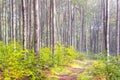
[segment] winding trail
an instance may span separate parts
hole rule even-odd
[[[87,67],[93,63],[91,62],[87,62],[84,66],[83,68],[76,68],[68,67],[67,69],[71,71],[71,73],[65,74],[60,74],[58,75],[59,79],[60,80],[77,80],[78,75],[79,75],[85,71],[86,69],[86,65]]]
[[[92,61],[85,61],[75,60],[73,64],[76,63],[74,64],[80,65],[76,67],[74,66],[66,66],[65,69],[71,71],[68,73],[56,74],[53,76],[52,77],[53,74],[49,71],[45,71],[43,72],[44,74],[49,76],[50,78],[50,80],[73,80],[77,80],[78,76],[82,73],[86,71],[88,67],[92,64]],[[55,78],[56,79],[54,79],[54,78]]]
[[[77,80],[77,76],[81,73],[85,71],[85,69],[83,68],[72,68],[70,69],[71,73],[69,74],[62,74],[58,75],[60,80]]]

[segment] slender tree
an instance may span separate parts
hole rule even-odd
[[[107,6],[108,0],[103,0],[103,22],[104,30],[103,28],[104,32],[103,30],[104,34],[104,39],[105,49],[104,50],[106,54],[107,52],[108,47],[107,49],[108,45],[107,47],[107,38],[108,40],[107,36],[107,33],[108,29],[107,31],[108,27],[107,29],[108,25],[108,10],[107,12],[108,9],[107,8],[108,4]]]
[[[116,33],[117,31],[116,37],[117,35],[116,39],[117,41],[116,42],[117,46],[116,44],[117,48],[117,50],[116,51],[118,57],[119,55],[119,51],[120,45],[119,47],[120,44],[119,43],[120,39],[119,41],[120,36],[119,38],[120,34],[120,31],[119,33],[120,29],[120,22],[119,18],[120,20],[120,15],[119,4],[119,0],[117,0],[117,13],[116,26],[116,31],[117,29]]]
[[[55,6],[56,8],[55,4],[55,0],[50,0],[50,21],[51,35],[51,45],[53,55],[55,51],[56,35],[56,10]]]
[[[35,57],[39,57],[40,49],[39,45],[40,47],[39,42],[39,38],[40,40],[39,35],[39,27],[40,29],[39,20],[40,22],[39,17],[39,12],[38,14],[39,10],[38,12],[39,6],[38,2],[39,4],[39,0],[35,0],[33,1],[34,11],[34,45]]]
[[[23,23],[22,21],[23,25],[23,50],[26,51],[27,47],[27,35],[26,31],[27,27],[26,22],[27,21],[26,18],[26,1],[25,0],[21,0],[22,6],[22,13]],[[26,59],[26,52],[24,52],[25,56]]]
[[[107,38],[106,36],[107,40],[107,54],[108,60],[109,62],[110,49],[110,37],[109,39],[110,35],[110,7],[109,9],[110,5],[109,7],[110,3],[109,2],[111,1],[107,0],[106,1],[106,14],[107,24],[106,22],[107,26]]]

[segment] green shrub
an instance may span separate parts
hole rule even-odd
[[[93,80],[93,77],[88,74],[87,72],[85,72],[81,73],[78,77],[77,80]]]
[[[60,65],[66,65],[71,62],[76,58],[77,54],[74,48],[72,47],[67,47],[67,48],[62,45],[58,44],[57,43],[56,47],[55,51],[56,49],[55,53],[56,51],[54,58],[55,64]]]
[[[116,60],[116,58],[113,59],[109,61],[111,62],[107,63],[106,71],[107,71],[106,75],[108,79],[113,80],[119,80],[120,78],[120,62],[119,64]]]
[[[59,44],[56,44],[55,54],[54,59],[56,65],[64,65],[68,63],[65,61],[66,55],[66,51],[64,46]]]
[[[99,57],[99,60],[94,62],[91,68],[90,69],[92,70],[90,70],[93,75],[94,76],[98,76],[98,77],[102,76],[103,78],[103,76],[108,80],[119,80],[120,78],[120,63],[117,62],[116,57],[112,56],[110,56],[109,60],[110,58],[109,62],[105,61],[103,57],[103,61],[102,58]]]
[[[103,54],[96,54],[93,56],[97,59],[96,60],[106,61],[107,57]]]
[[[71,62],[76,58],[77,54],[77,53],[73,47],[71,46],[67,48],[66,49],[66,55],[65,53],[66,57],[66,61]]]
[[[27,77],[34,80],[38,78],[39,76],[36,74],[41,72],[39,70],[35,65],[37,62],[34,58],[34,54],[33,52],[29,52],[26,50],[27,52],[26,53],[27,57],[28,58],[24,59],[24,55],[26,54],[22,53],[26,51],[24,51],[23,51],[21,46],[17,43],[16,42],[16,46],[17,46],[15,50],[14,51],[14,47],[13,43],[11,43],[7,45],[4,45],[1,41],[0,44],[0,70],[2,71],[1,73],[4,79],[7,80],[11,80],[15,79],[15,80],[17,79],[24,80],[25,77]]]
[[[41,75],[42,70],[46,69],[46,67],[48,68],[57,66],[61,66],[66,65],[71,62],[75,59],[77,55],[76,53],[77,53],[73,47],[67,47],[67,48],[62,45],[58,44],[56,44],[55,54],[53,56],[51,49],[49,48],[41,48],[40,51],[40,58],[38,59],[37,60],[34,56],[34,52],[32,49],[31,51],[27,50],[23,51],[22,48],[22,47],[19,43],[13,42],[9,43],[11,44],[6,45],[5,46],[3,42],[0,42],[0,72],[1,70],[0,74],[2,74],[3,79],[1,80],[5,79],[3,80],[26,80],[26,78],[30,80],[39,80],[45,78],[46,78],[42,73]],[[16,43],[16,47],[14,47],[14,43]],[[24,53],[25,51],[26,53],[25,55]],[[58,67],[58,69],[56,68],[58,71],[59,69]],[[26,55],[26,58],[25,56]]]
[[[40,62],[41,66],[43,66],[44,69],[44,66],[52,66],[53,62],[52,53],[50,48],[41,48],[40,51]]]
[[[94,61],[94,63],[93,63],[91,68],[90,68],[92,72],[93,75],[99,75],[107,73],[106,72],[106,64],[105,64],[101,61]]]
[[[80,60],[84,60],[85,59],[87,54],[85,53],[80,53],[76,52],[77,54],[76,59]]]
[[[56,66],[54,66],[51,70],[52,73],[56,75],[62,74],[66,74],[70,73],[70,71],[61,66],[60,67]]]

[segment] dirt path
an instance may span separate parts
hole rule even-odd
[[[67,69],[71,71],[71,73],[67,74],[59,74],[58,76],[60,80],[77,80],[78,75],[81,75],[79,74],[83,72],[87,69],[84,67],[91,65],[92,63],[91,62],[87,62],[84,66],[83,68],[74,68],[68,67]]]
[[[75,60],[73,64],[75,63],[75,64],[77,64],[77,66],[67,66],[67,67],[65,67],[66,70],[71,71],[69,73],[66,73],[64,74],[63,72],[62,74],[55,74],[53,75],[53,73],[51,73],[50,71],[45,71],[42,73],[46,75],[49,76],[50,80],[58,80],[59,79],[59,80],[77,80],[77,78],[79,75],[87,70],[88,67],[92,64],[92,61],[80,61],[80,60]],[[79,66],[78,65],[79,65]],[[81,66],[82,65],[82,66]]]
[[[72,72],[68,74],[62,74],[58,75],[60,80],[77,80],[77,76],[81,73],[84,72],[85,69],[83,68],[70,68],[69,70]]]

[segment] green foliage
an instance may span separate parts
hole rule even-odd
[[[85,53],[79,53],[75,54],[77,55],[76,59],[80,60],[84,60],[87,56],[87,54]]]
[[[77,80],[93,80],[92,76],[91,76],[86,72],[81,73],[78,77]]]
[[[50,48],[41,48],[40,51],[40,63],[43,67],[44,68],[46,66],[52,66],[53,62],[52,57],[52,53]]]
[[[25,51],[22,51],[22,47],[18,44],[16,42],[16,50],[14,50],[14,46],[13,43],[7,44],[9,45],[4,45],[1,41],[0,44],[0,70],[1,70],[0,74],[2,74],[2,76],[3,76],[5,80],[11,80],[15,79],[14,80],[18,79],[21,80],[26,80],[23,78],[28,77],[26,78],[34,80],[38,78],[37,74],[41,72],[37,70],[39,69],[35,66],[35,65],[37,61],[34,59],[34,53],[30,52],[32,53],[28,52],[27,55],[27,59],[24,59],[24,55],[26,54],[22,53]]]
[[[56,75],[62,74],[66,74],[71,72],[70,71],[61,66],[62,67],[54,66],[55,67],[51,69],[51,72]]]
[[[86,55],[87,59],[96,60],[106,61],[106,59],[107,59],[105,54],[103,54],[99,53],[99,54],[90,53]]]
[[[66,60],[69,62],[71,62],[76,58],[77,54],[77,53],[73,47],[72,46],[67,48],[66,47],[66,52],[67,52],[66,56]]]
[[[54,58],[56,59],[54,60],[56,65],[57,64],[57,65],[64,65],[64,64],[67,64],[67,62],[65,61],[65,57],[66,57],[67,53],[64,46],[59,44],[56,45],[56,51],[55,51],[56,53],[55,53],[55,57]],[[65,61],[65,62],[64,61]]]
[[[96,60],[106,61],[107,58],[106,55],[102,54],[96,54],[93,56],[97,59]]]
[[[66,65],[70,62],[71,62],[75,59],[77,55],[76,56],[76,52],[73,47],[69,47],[65,48],[63,45],[57,44],[56,45],[55,54],[53,55],[50,48],[41,48],[40,57],[40,63],[41,65],[50,67],[56,65],[60,65],[58,66],[62,65]]]
[[[47,78],[42,74],[41,75],[43,69],[54,67],[53,70],[54,71],[58,73],[62,71],[63,72],[68,72],[62,68],[57,68],[57,66],[67,65],[68,63],[73,61],[76,57],[77,56],[76,53],[75,49],[72,47],[67,47],[67,48],[62,45],[58,44],[56,46],[55,53],[53,56],[51,49],[49,48],[41,48],[40,51],[40,57],[41,58],[37,59],[34,57],[34,53],[35,52],[26,50],[24,51],[22,50],[22,46],[15,42],[12,42],[10,44],[6,45],[5,46],[3,42],[0,42],[0,72],[1,70],[0,74],[2,74],[2,79],[7,80],[27,80],[25,79],[32,80],[39,80],[45,78],[43,79]],[[18,47],[14,47],[14,43],[16,43],[16,46]],[[26,53],[25,55],[24,53],[25,51]],[[1,80],[1,76],[0,78]],[[26,58],[25,56],[26,55]]]
[[[105,56],[103,57],[104,56],[100,56],[98,57],[97,55],[97,57],[98,61],[95,61],[91,67],[90,69],[92,70],[90,70],[94,77],[95,76],[100,77],[100,75],[102,79],[103,77],[107,79],[108,80],[119,80],[120,78],[120,63],[117,62],[120,62],[116,60],[116,57],[112,56],[110,56],[109,60],[110,58],[109,62],[105,61]]]
[[[117,60],[116,62],[116,57],[113,58],[112,57],[109,63],[107,63],[106,71],[107,71],[106,75],[108,79],[113,80],[119,80],[120,78],[120,62],[119,64]]]
[[[99,75],[107,73],[106,72],[106,64],[105,64],[101,61],[94,61],[92,66],[91,69],[93,75]]]
[[[76,53],[75,49],[73,47],[69,47],[65,48],[63,45],[57,44],[56,47],[56,53],[54,57],[55,64],[58,65],[66,65],[74,60],[76,57],[77,56]]]

